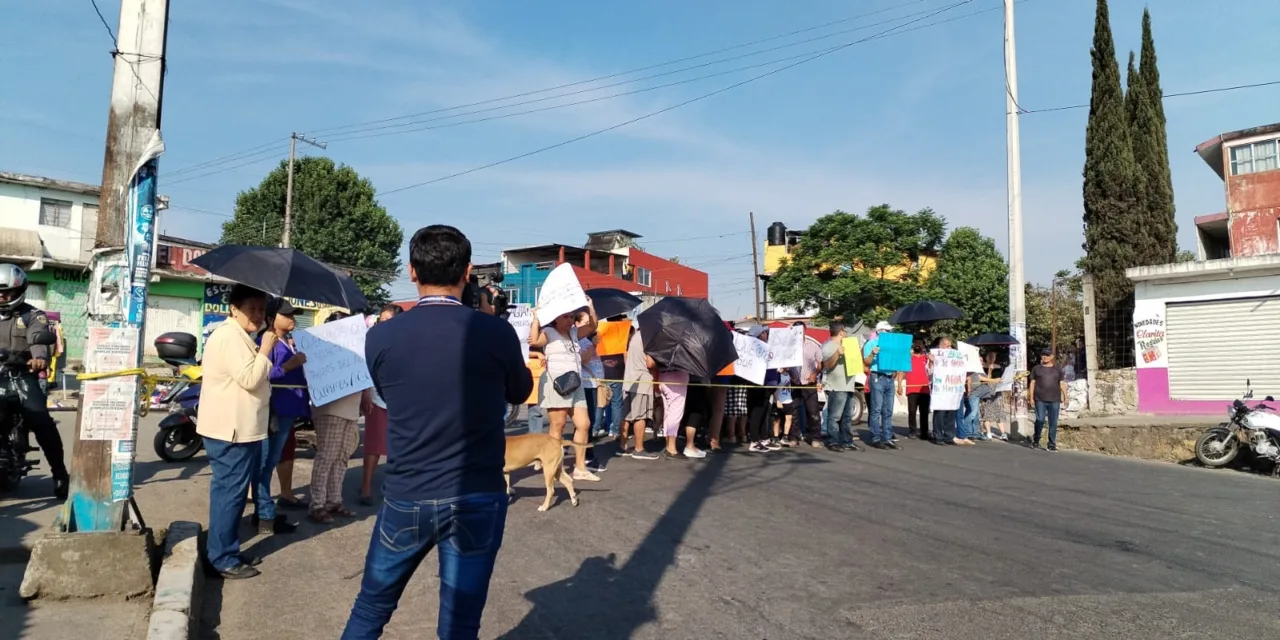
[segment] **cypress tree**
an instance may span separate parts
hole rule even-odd
[[[1083,172],[1084,246],[1086,254],[1082,262],[1086,272],[1094,277],[1096,302],[1103,325],[1100,332],[1100,353],[1107,364],[1117,364],[1132,360],[1132,346],[1129,327],[1132,317],[1126,318],[1125,307],[1132,307],[1132,285],[1125,275],[1125,269],[1139,264],[1134,241],[1142,217],[1137,209],[1139,202],[1135,179],[1136,170],[1124,97],[1110,24],[1107,0],[1098,0],[1092,56],[1092,92],[1085,144],[1085,160]]]
[[[1146,139],[1142,146],[1152,155],[1141,155],[1135,144],[1135,158],[1144,177],[1144,204],[1150,235],[1154,244],[1153,264],[1174,262],[1177,254],[1177,229],[1163,98],[1149,10],[1144,9],[1142,25],[1142,42],[1139,72],[1148,110],[1132,133]]]

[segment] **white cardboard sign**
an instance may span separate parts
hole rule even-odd
[[[538,317],[543,326],[547,326],[560,316],[588,306],[588,299],[575,274],[571,265],[563,262],[550,273],[544,282],[539,293],[537,304]]]
[[[768,344],[761,340],[735,332],[732,337],[738,357],[733,366],[733,370],[735,375],[757,385],[762,385],[767,371],[770,349]]]
[[[528,304],[520,303],[509,305],[509,311],[508,320],[516,334],[520,342],[524,359],[528,362],[529,356],[529,343],[532,320],[532,309]]]
[[[768,344],[771,353],[768,368],[773,369],[780,369],[794,367],[801,367],[803,363],[804,327],[797,325],[792,327],[770,329]]]
[[[312,402],[316,406],[322,406],[336,400],[372,387],[373,385],[364,356],[365,338],[367,330],[364,317],[359,314],[344,319],[293,332],[296,349],[306,355],[307,361],[303,367]]]

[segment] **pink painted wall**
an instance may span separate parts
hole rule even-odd
[[[1170,397],[1168,368],[1143,368],[1137,369],[1138,413],[1161,415],[1222,415],[1225,419],[1226,411],[1234,400],[1211,400],[1207,401],[1175,400]],[[1260,398],[1248,404],[1260,402]]]

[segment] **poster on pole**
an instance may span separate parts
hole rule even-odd
[[[336,400],[372,387],[373,385],[364,356],[365,338],[367,330],[363,316],[358,314],[341,320],[327,323],[293,333],[296,349],[307,357],[303,370],[314,406],[322,406]]]
[[[139,338],[137,329],[95,326],[88,328],[84,364],[88,373],[107,373],[136,368],[138,360],[137,351]]]
[[[770,329],[768,343],[770,354],[768,369],[779,369],[803,366],[804,326],[797,325],[792,327]]]
[[[588,299],[570,264],[563,263],[552,270],[545,280],[539,292],[537,306],[539,321],[545,326],[549,325],[558,317],[588,306]]]
[[[137,388],[137,380],[132,376],[85,381],[81,387],[81,407],[80,440],[132,440],[136,408]]]
[[[763,384],[767,369],[770,368],[769,362],[770,346],[762,340],[734,332],[733,337],[734,345],[739,358],[732,364],[733,374],[756,385]]]
[[[527,362],[529,358],[529,344],[530,332],[532,321],[532,309],[528,304],[520,303],[508,306],[509,313],[508,321],[513,328],[520,343],[524,360]]]
[[[966,368],[966,360],[963,353],[956,349],[935,349],[930,352],[933,365],[930,394],[931,392],[930,406],[931,410],[958,410],[965,394]]]

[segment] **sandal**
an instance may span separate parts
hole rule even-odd
[[[340,504],[328,507],[326,511],[333,516],[345,518],[353,518],[358,515]]]
[[[326,525],[330,525],[334,523],[334,518],[329,512],[322,510],[311,510],[309,513],[308,518],[315,523]]]

